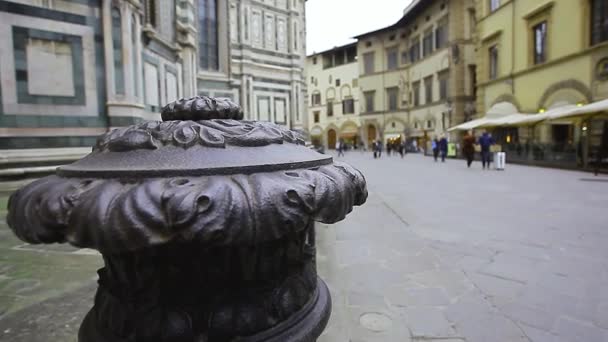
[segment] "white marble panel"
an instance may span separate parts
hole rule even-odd
[[[98,116],[98,108],[95,60],[94,31],[92,27],[20,15],[0,11],[0,70],[2,90],[2,103],[4,112],[19,115],[57,115],[54,113],[60,113],[67,116]],[[37,104],[21,104],[17,102],[17,91],[15,75],[15,65],[12,32],[12,26],[20,26],[65,34],[76,35],[82,37],[84,78],[85,86],[85,105],[59,105]]]
[[[257,98],[258,106],[258,120],[263,121],[271,121],[270,102],[270,98],[268,97]]]
[[[145,92],[145,103],[148,105],[160,107],[159,89],[158,87],[159,83],[159,79],[158,70],[157,66],[146,62],[144,65]]]
[[[177,81],[176,77],[173,73],[167,72],[165,77],[166,77],[167,96],[166,103],[169,103],[174,101],[178,99],[178,92]]]
[[[251,23],[252,27],[252,41],[254,46],[261,46],[262,44],[262,18],[261,13],[256,11],[252,11]]]
[[[28,84],[28,93],[34,95],[67,96],[75,96],[75,91],[73,79],[72,50],[71,45],[67,43],[36,39],[30,39],[26,47]]]

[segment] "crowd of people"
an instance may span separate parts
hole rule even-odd
[[[472,131],[468,131],[462,139],[462,143],[458,145],[461,149],[468,168],[470,168],[475,158],[476,148],[478,148],[483,169],[489,169],[492,161],[491,154],[491,146],[495,143],[491,135],[486,131],[477,139]],[[404,140],[398,140],[388,141],[384,145],[381,140],[373,140],[370,147],[373,153],[373,159],[382,158],[382,154],[385,149],[388,156],[399,154],[402,158],[410,151],[418,152],[418,147],[414,139],[409,144]],[[443,133],[442,135],[431,140],[431,148],[433,157],[435,162],[439,161],[444,162],[448,154],[448,148],[449,144],[446,137]],[[339,157],[343,156],[348,147],[342,140],[336,143],[336,149]],[[361,145],[359,149],[366,150],[365,146]]]
[[[399,154],[403,158],[407,153],[407,145],[405,141],[388,141],[386,144],[386,152],[388,156]],[[372,142],[372,146],[373,154],[374,158],[380,158],[382,154],[383,149],[383,145],[381,140],[376,140]]]

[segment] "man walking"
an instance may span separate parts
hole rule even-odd
[[[472,132],[473,131],[468,131],[463,138],[463,153],[466,159],[467,163],[467,167],[471,168],[470,167],[474,159],[475,148],[474,146],[475,142],[475,138]]]
[[[486,132],[485,131],[479,139],[479,144],[481,148],[481,153],[482,165],[483,169],[485,169],[487,164],[488,170],[490,167],[490,149],[491,145],[493,145],[492,137]]]
[[[436,162],[438,161],[439,149],[439,142],[437,138],[436,137],[432,140],[431,144],[434,160]]]
[[[445,162],[445,159],[447,155],[448,145],[447,139],[446,138],[444,134],[442,134],[438,144],[438,147],[442,162]]]

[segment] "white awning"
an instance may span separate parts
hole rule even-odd
[[[488,119],[487,117],[483,117],[483,118],[472,120],[456,126],[449,128],[448,131],[463,130],[470,130],[479,127],[484,124],[488,122],[493,119]]]
[[[556,120],[578,116],[591,115],[604,112],[608,112],[608,99],[606,99],[582,106],[567,104],[552,108],[543,113],[535,114],[527,114],[517,113],[514,108],[502,103],[493,106],[484,117],[461,124],[451,128],[447,131],[462,130],[468,130],[476,128],[507,126],[520,126],[533,125],[546,120]],[[510,114],[506,114],[509,110],[513,110]]]
[[[573,106],[567,111],[562,113],[551,115],[550,119],[554,120],[562,118],[594,114],[604,112],[608,112],[608,99],[595,102],[585,105],[579,107]]]

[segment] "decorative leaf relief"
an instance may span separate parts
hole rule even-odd
[[[239,120],[243,118],[243,112],[240,106],[227,98],[213,98],[205,96],[197,96],[189,99],[181,99],[167,105],[162,109],[161,114],[163,121],[184,120],[200,120],[223,119],[230,119]]]
[[[120,152],[142,149],[156,149],[166,145],[171,145],[188,148],[197,144],[204,146],[216,148],[225,148],[226,144],[237,146],[264,146],[272,144],[281,144],[285,142],[301,145],[305,143],[301,135],[286,128],[272,123],[262,122],[227,120],[203,120],[198,122],[192,121],[169,121],[165,122],[155,121],[146,122],[125,128],[118,128],[101,136],[98,140],[94,150]]]
[[[175,178],[150,178],[135,182],[125,182],[115,179],[82,180],[50,176],[28,185],[11,196],[8,218],[9,225],[22,240],[33,243],[69,242],[77,246],[92,248],[107,252],[130,251],[175,240],[196,241],[202,245],[250,245],[278,239],[302,231],[311,219],[326,223],[333,223],[343,219],[353,206],[363,204],[367,196],[365,180],[360,172],[344,164],[319,167],[317,171],[305,169],[244,175]]]

